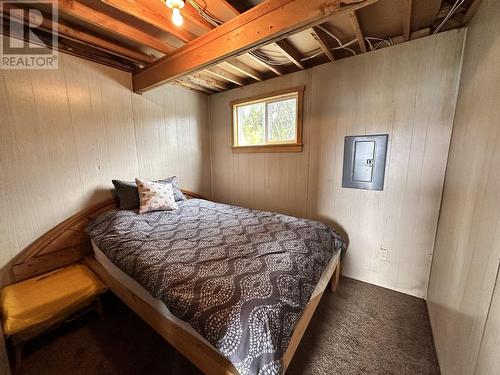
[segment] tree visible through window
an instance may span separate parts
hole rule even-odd
[[[296,145],[301,146],[301,130],[299,121],[302,95],[302,90],[295,89],[278,95],[272,95],[265,97],[232,103],[233,111],[233,147],[240,147],[249,148],[253,146]]]
[[[274,142],[284,142],[295,141],[296,137],[297,105],[297,98],[283,100],[270,103],[267,106],[267,116],[269,124],[269,141]]]
[[[250,145],[265,144],[265,103],[257,103],[239,107],[237,110],[238,114],[239,133],[238,135],[239,145]]]

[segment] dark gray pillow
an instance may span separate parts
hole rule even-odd
[[[139,198],[138,193],[137,186],[135,182],[116,180],[112,180],[119,202],[120,209],[128,210],[133,209],[139,208]]]
[[[130,181],[112,180],[120,205],[120,209],[138,209],[140,204],[138,192],[136,183],[134,181]],[[178,182],[176,176],[173,176],[168,178],[156,181],[154,182],[166,184],[168,183],[172,185],[175,201],[179,201],[186,200],[186,198],[178,186]]]

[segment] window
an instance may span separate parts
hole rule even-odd
[[[233,147],[233,152],[302,152],[302,100],[304,87],[292,89],[273,93],[262,96],[231,102],[233,121],[232,133]]]

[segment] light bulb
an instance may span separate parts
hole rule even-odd
[[[183,23],[183,18],[180,12],[180,9],[176,7],[171,10],[173,11],[172,18],[172,22],[177,26],[181,26]]]

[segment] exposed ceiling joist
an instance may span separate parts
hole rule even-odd
[[[277,67],[267,63],[264,61],[251,54],[248,54],[249,59],[250,58],[258,64],[269,70],[275,74],[279,76],[283,75],[283,73],[280,68]]]
[[[189,76],[189,77],[195,80],[195,82],[196,82],[209,88],[218,91],[224,91],[229,89],[233,86],[225,82],[223,82],[218,80],[211,77],[206,74],[200,73],[195,73]]]
[[[261,66],[279,76],[283,75],[283,73],[279,67],[268,63],[264,59],[260,59],[256,56],[252,54],[245,54],[245,56],[251,59]],[[227,7],[234,13],[238,15],[251,8],[247,6],[249,4],[244,4],[240,1],[239,8],[241,9],[237,9],[234,5],[230,3],[226,0],[218,0],[219,2],[224,4]],[[294,48],[290,46],[290,50]],[[282,51],[278,45],[277,47]],[[289,57],[285,55],[287,58]],[[279,43],[281,42],[276,42]]]
[[[225,0],[217,0],[218,2],[222,4],[232,12],[236,15],[239,15],[241,12],[232,5],[229,1]]]
[[[130,60],[142,63],[150,63],[154,61],[154,57],[145,54],[141,52],[130,49],[88,33],[84,31],[75,29],[66,25],[59,23],[51,22],[49,18],[35,12],[23,12],[24,17],[16,12],[10,13],[12,7],[6,3],[2,7],[4,14],[9,12],[9,19],[10,18],[18,19],[20,21],[29,22],[30,24],[37,25],[42,29],[48,32],[51,32],[55,30],[61,35],[68,39],[93,47],[102,51]]]
[[[223,69],[216,66],[212,66],[214,67],[207,68],[206,71],[209,74],[220,79],[233,83],[239,86],[244,86],[245,84],[245,80],[237,75],[227,71]]]
[[[330,61],[334,61],[335,59],[330,47],[327,34],[321,29],[316,26],[311,29],[311,34],[316,41],[319,45],[322,51],[323,51]]]
[[[226,64],[240,73],[241,73],[253,79],[258,81],[262,81],[264,78],[262,74],[258,71],[237,59],[236,58],[232,58],[225,61],[224,60],[224,64]]]
[[[210,87],[207,83],[200,79],[192,76],[186,76],[188,77],[183,77],[182,80],[183,82],[187,82],[202,89],[207,90],[212,93],[216,93],[221,91],[221,90]]]
[[[185,78],[181,78],[173,82],[179,85],[187,88],[193,90],[205,93],[210,95],[216,93],[216,91],[211,90],[207,88],[196,84],[192,82],[191,82]]]
[[[462,20],[462,24],[465,25],[465,24],[469,23],[473,16],[476,12],[481,2],[481,0],[473,0],[471,4],[465,13],[463,18]]]
[[[23,22],[18,19],[14,19],[4,14],[0,15],[8,22],[3,22],[1,30],[2,34],[23,41],[38,45],[43,48],[50,48],[91,61],[118,69],[130,72],[137,69],[137,66],[130,61],[119,58],[108,53],[83,44],[80,42],[76,42],[59,36],[57,45],[52,44],[53,38],[51,34],[40,28],[36,35],[38,39],[30,38],[28,33],[22,32],[24,23],[20,24],[20,27],[9,27],[11,22]]]
[[[66,25],[58,24],[57,27],[58,33],[63,35],[75,41],[82,41],[104,51],[121,57],[148,64],[153,62],[156,59],[152,56],[136,51],[129,48],[123,47],[117,44],[79,30],[76,30]]]
[[[351,12],[349,12],[349,16],[351,20],[351,23],[354,29],[355,35],[362,53],[366,53],[367,51],[366,45],[361,27],[355,10]]]
[[[152,9],[134,0],[102,0],[100,1],[122,12],[130,15],[163,31],[165,31],[173,35],[177,38],[186,43],[198,37],[184,28],[176,27],[170,20],[170,18],[172,11],[165,6],[164,12],[166,13],[160,14]]]
[[[443,2],[441,7],[435,17],[435,21],[440,20],[438,19],[443,19],[450,11],[453,5],[453,4],[447,2]]]
[[[230,2],[234,9],[235,9],[240,12],[238,13],[243,13],[249,9],[254,5],[253,1],[249,0],[230,0]]]
[[[252,60],[257,64],[261,66],[275,74],[279,76],[283,75],[283,73],[279,67],[272,65],[268,63],[263,59],[259,59],[259,58],[252,54],[245,54],[246,57]],[[225,0],[217,0],[221,3],[228,8],[237,15],[239,15],[244,12],[251,8],[248,3],[243,4],[243,2],[239,2],[239,9],[232,4]]]
[[[424,37],[430,35],[432,29],[428,28],[424,28],[410,33],[410,38],[408,39],[412,40]],[[400,35],[400,36],[392,38],[393,43],[394,45],[399,44],[405,42],[403,35]]]
[[[210,31],[216,27],[207,21],[202,17],[200,15],[192,6],[192,5],[186,2],[184,8],[182,9],[182,13],[184,17],[198,26],[202,28],[206,31]]]
[[[375,2],[378,0],[366,0],[357,4],[343,6],[340,1],[331,2],[323,0],[267,0],[244,13],[180,48],[170,55],[157,61],[133,75],[134,92],[141,92],[152,88],[165,82],[172,81],[181,76],[220,62],[227,58],[266,44],[282,38],[292,32],[296,32],[317,25],[333,15],[348,12],[352,12]]]
[[[290,43],[285,40],[281,40],[274,43],[283,54],[285,56],[294,64],[301,69],[305,69],[305,67],[301,60],[301,57],[299,53]]]
[[[70,15],[84,22],[113,33],[122,37],[140,44],[145,45],[153,49],[166,54],[173,51],[175,48],[167,43],[148,34],[138,29],[87,6],[77,1],[71,0],[52,0],[57,2],[59,11]]]
[[[411,0],[404,0],[403,3],[403,37],[405,41],[408,41],[410,37],[411,29],[412,4],[414,2]]]

